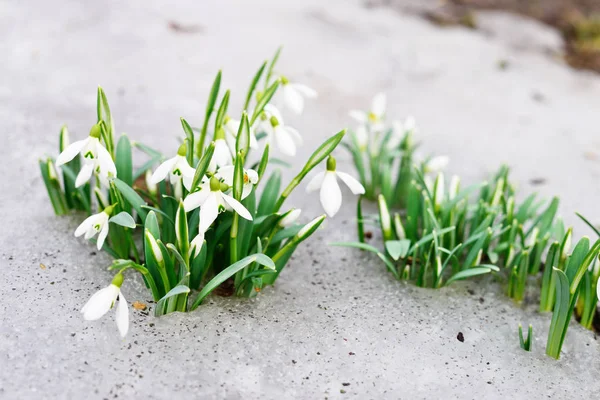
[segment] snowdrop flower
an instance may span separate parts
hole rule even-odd
[[[213,172],[217,169],[224,166],[233,165],[233,158],[232,153],[227,143],[224,129],[220,128],[217,132],[214,137],[214,152],[209,165],[209,171]]]
[[[434,173],[432,174],[438,173],[445,169],[449,162],[449,156],[437,156],[431,158],[425,162],[424,167],[424,172],[427,173]]]
[[[279,221],[278,223],[279,227],[284,228],[291,227],[289,226],[293,225],[300,215],[301,213],[301,209],[292,209],[285,213],[284,215]]]
[[[184,199],[184,206],[186,213],[200,206],[200,214],[199,232],[205,233],[218,216],[218,214],[226,210],[233,210],[242,217],[248,220],[252,220],[252,216],[246,208],[238,201],[224,192],[230,189],[230,186],[222,182],[214,176],[211,179],[202,185],[200,190],[190,194]]]
[[[390,150],[396,149],[402,142],[406,134],[411,134],[416,131],[416,124],[415,120],[412,116],[408,116],[404,122],[398,121],[393,121],[392,126],[392,133],[386,146]]]
[[[92,127],[89,137],[83,140],[77,141],[69,145],[58,157],[55,165],[60,166],[67,163],[73,159],[80,153],[83,158],[83,163],[76,179],[75,186],[79,187],[85,184],[95,172],[104,186],[108,186],[108,178],[116,177],[117,173],[115,165],[110,154],[100,142],[101,131],[99,125],[97,124]]]
[[[129,312],[126,300],[120,289],[123,282],[123,275],[119,272],[113,279],[111,284],[95,293],[88,301],[81,310],[84,319],[90,321],[99,319],[107,313],[114,305],[117,301],[116,314],[116,321],[117,327],[120,333],[121,337],[125,337],[129,328]]]
[[[369,135],[367,129],[364,125],[359,125],[354,133],[357,145],[358,145],[359,151],[363,152],[366,151],[368,145],[369,139]]]
[[[291,156],[295,156],[297,150],[297,146],[302,144],[302,138],[296,129],[289,126],[285,125],[283,118],[277,109],[269,104],[265,106],[265,114],[263,122],[261,125],[267,134],[267,142],[270,143],[273,138],[278,148],[284,155]]]
[[[179,148],[176,156],[165,161],[158,167],[152,175],[149,181],[150,185],[155,185],[169,177],[170,183],[174,185],[182,181],[184,186],[189,190],[193,181],[195,169],[190,166],[186,158],[187,146],[185,141]]]
[[[97,241],[97,249],[100,250],[104,243],[109,231],[109,218],[115,206],[110,206],[105,208],[102,212],[92,215],[85,219],[79,226],[74,233],[75,237],[79,237],[85,234],[85,239],[87,240],[99,233]]]
[[[257,172],[251,169],[244,169],[243,183],[242,200],[246,198],[251,192],[253,188],[258,182],[258,176]],[[234,175],[235,166],[226,166],[221,168],[216,172],[215,177],[222,179],[223,182],[230,187],[234,186],[233,185]]]
[[[379,93],[373,98],[371,108],[368,112],[357,110],[351,110],[349,113],[350,116],[362,124],[368,125],[373,132],[379,132],[383,130],[384,126],[383,120],[385,116],[386,102],[386,95],[383,93]]]
[[[296,83],[291,83],[285,76],[280,76],[281,86],[285,105],[298,115],[302,113],[304,106],[304,98],[316,98],[318,94],[315,90],[305,85]]]
[[[241,121],[233,119],[228,116],[225,116],[223,127],[225,131],[225,139],[230,149],[231,153],[236,154],[236,142],[239,129]],[[254,127],[250,127],[250,141],[249,146],[253,149],[258,149],[258,144],[255,133]]]
[[[307,192],[312,192],[320,188],[320,201],[326,213],[332,218],[339,210],[342,203],[342,194],[337,180],[338,176],[350,189],[354,195],[364,194],[365,190],[361,183],[348,174],[342,172],[336,171],[336,160],[330,155],[327,161],[327,168],[325,172],[318,173],[307,185]]]

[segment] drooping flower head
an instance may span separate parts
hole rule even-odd
[[[90,321],[99,319],[107,313],[117,303],[115,319],[119,331],[121,336],[125,337],[129,328],[129,312],[126,300],[121,291],[121,286],[123,282],[123,275],[119,272],[113,279],[111,284],[95,293],[88,301],[81,310],[84,319]]]
[[[80,187],[90,180],[93,174],[96,174],[103,186],[107,187],[109,178],[115,178],[117,175],[116,167],[110,154],[100,142],[101,132],[99,124],[97,124],[92,127],[88,138],[70,144],[58,157],[55,165],[60,166],[72,160],[79,154],[81,154],[83,162],[79,173],[76,179],[75,186]]]
[[[183,183],[184,186],[189,190],[191,186],[195,172],[195,169],[190,166],[186,158],[187,150],[187,144],[184,142],[179,148],[176,156],[165,161],[158,167],[152,175],[149,181],[150,185],[155,185],[168,177],[172,185]]]
[[[259,126],[267,135],[267,143],[274,141],[277,147],[284,155],[291,156],[295,156],[298,146],[302,144],[302,138],[297,130],[285,124],[284,120],[279,110],[270,104],[266,104],[260,118],[261,122]]]
[[[281,87],[285,104],[285,106],[292,110],[296,114],[301,114],[304,108],[304,98],[316,98],[318,95],[315,90],[303,84],[290,82],[285,76],[280,76]]]
[[[104,243],[109,231],[109,218],[115,206],[110,206],[105,208],[102,212],[92,215],[85,219],[78,227],[74,233],[75,237],[79,237],[85,234],[85,239],[88,240],[97,234],[98,234],[97,245],[97,249],[100,250]]]
[[[338,177],[346,184],[353,194],[357,195],[365,193],[365,189],[360,182],[348,174],[336,170],[336,160],[330,155],[327,160],[327,166],[326,171],[318,173],[307,185],[307,192],[312,192],[320,188],[320,201],[323,208],[328,215],[332,218],[339,210],[342,203],[342,195],[341,190],[337,181]]]
[[[189,194],[184,200],[184,206],[186,213],[200,206],[200,215],[199,230],[203,235],[217,218],[220,213],[226,211],[234,211],[242,217],[248,220],[252,220],[252,216],[248,210],[237,200],[225,193],[231,187],[214,176],[200,186],[200,190]]]

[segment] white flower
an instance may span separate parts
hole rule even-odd
[[[327,170],[319,173],[307,184],[307,192],[312,192],[320,188],[320,201],[326,213],[332,218],[339,210],[342,203],[342,194],[337,179],[338,177],[348,186],[352,193],[356,195],[365,193],[365,190],[361,183],[348,174],[342,172],[336,171],[336,160],[330,155],[327,161]]]
[[[84,159],[79,173],[76,179],[75,186],[79,187],[85,184],[91,178],[94,173],[99,177],[103,186],[108,186],[108,178],[117,176],[116,167],[109,152],[100,144],[100,129],[98,125],[94,125],[88,138],[70,144],[58,157],[55,165],[60,166],[70,161],[80,153]]]
[[[231,153],[236,154],[236,144],[237,136],[241,122],[241,121],[233,119],[227,116],[224,122],[223,127],[225,131],[225,139],[230,149]],[[249,147],[253,149],[258,149],[258,143],[257,141],[254,127],[250,127],[250,140]]]
[[[253,188],[257,183],[259,178],[257,172],[251,169],[247,169],[249,170],[244,170],[243,183],[243,189],[241,198],[244,199],[250,194]],[[233,183],[235,168],[234,166],[226,166],[221,168],[216,172],[215,176],[221,179],[227,185],[231,187]]]
[[[216,177],[212,177],[211,179],[200,186],[200,190],[190,194],[184,199],[184,206],[186,213],[200,206],[200,213],[199,232],[205,233],[218,216],[220,212],[233,210],[242,217],[248,220],[252,220],[252,216],[243,205],[232,197],[223,192],[229,190],[228,185],[219,181]]]
[[[430,173],[435,174],[440,172],[445,169],[449,162],[449,156],[437,156],[431,158],[425,162],[424,167],[424,173]]]
[[[381,132],[384,128],[384,121],[386,105],[386,95],[383,93],[379,93],[373,98],[371,108],[368,112],[357,110],[351,110],[349,113],[350,116],[362,124],[368,125],[373,132]]]
[[[169,177],[171,185],[176,185],[178,182],[183,181],[183,185],[189,190],[193,181],[195,169],[190,166],[186,158],[187,146],[184,142],[180,147],[176,156],[165,161],[158,167],[152,175],[149,181],[149,185],[155,185],[160,182]]]
[[[209,171],[214,171],[218,168],[225,166],[232,165],[233,163],[233,159],[232,154],[228,146],[226,141],[223,136],[214,140],[214,146],[215,144],[214,152],[209,165]]]
[[[364,125],[360,125],[356,128],[355,135],[356,140],[359,150],[363,153],[367,148],[369,141],[369,135],[367,129]]]
[[[283,98],[286,106],[298,115],[302,113],[304,106],[304,98],[316,98],[318,94],[315,90],[305,85],[296,83],[291,83],[286,77],[280,76]]]
[[[274,106],[267,104],[264,109],[265,113],[265,118],[261,126],[267,134],[267,142],[269,143],[274,139],[275,142],[278,148],[284,155],[291,156],[295,156],[297,150],[297,146],[302,144],[302,138],[296,129],[286,125],[281,114]]]
[[[450,182],[449,195],[449,200],[452,200],[451,201],[458,195],[460,187],[460,179],[457,175],[453,175]]]
[[[116,323],[121,336],[125,337],[129,328],[129,312],[126,300],[122,293],[120,288],[123,281],[123,276],[119,273],[114,278],[111,284],[95,293],[88,301],[81,310],[85,320],[97,320],[106,314],[114,305],[117,301],[116,314]]]
[[[99,233],[97,241],[97,250],[101,249],[108,234],[109,230],[109,219],[110,215],[109,212],[112,211],[112,205],[100,213],[92,215],[85,219],[79,226],[74,233],[75,237],[79,237],[85,234],[85,240],[89,239]]]
[[[284,214],[284,215],[278,223],[279,227],[286,228],[292,225],[297,220],[301,213],[301,209],[291,209],[291,210]]]
[[[416,124],[415,120],[412,116],[408,116],[404,122],[398,121],[392,121],[392,132],[387,144],[386,145],[387,149],[390,150],[396,149],[402,142],[406,134],[410,134],[416,131]]]
[[[200,231],[198,235],[191,241],[189,251],[190,255],[191,254],[193,250],[193,258],[197,257],[201,250],[204,243],[204,239],[205,233],[206,232]]]

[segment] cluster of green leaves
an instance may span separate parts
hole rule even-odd
[[[591,247],[589,238],[585,237],[579,240],[572,253],[568,256],[564,256],[565,243],[570,242],[570,231],[561,242],[554,242],[549,250],[547,259],[542,292],[542,300],[541,304],[544,311],[549,307],[553,307],[552,320],[549,331],[546,352],[549,356],[558,359],[563,345],[571,318],[575,309],[579,310],[582,325],[590,328],[596,308],[597,298],[595,283],[600,273],[600,266],[598,262],[598,255],[600,251],[600,238]]]
[[[515,190],[508,180],[508,167],[501,167],[490,182],[484,182],[459,190],[458,181],[454,178],[449,190],[445,190],[445,176],[440,173],[433,181],[422,173],[421,168],[415,167],[412,171],[406,202],[406,208],[391,215],[388,207],[389,201],[382,195],[378,196],[379,216],[371,219],[363,217],[360,202],[358,206],[359,242],[337,244],[356,247],[375,252],[384,262],[388,269],[396,278],[414,281],[417,286],[437,288],[459,280],[500,270],[498,264],[505,265],[509,272],[509,291],[516,300],[521,300],[528,273],[537,273],[543,253],[552,231],[558,202],[555,198],[541,214],[537,212],[542,203],[536,203],[533,195],[519,207],[515,207]],[[379,223],[384,243],[383,251],[365,243],[363,223]],[[478,190],[478,196],[472,195]]]
[[[381,194],[396,206],[404,207],[413,174],[414,154],[417,146],[414,141],[412,129],[402,133],[402,137],[397,146],[389,147],[391,135],[400,134],[391,128],[382,133],[368,133],[372,136],[364,144],[355,131],[350,133],[350,141],[342,143],[344,147],[351,153],[355,166],[359,174],[359,179],[365,190],[364,197],[370,200],[376,200],[378,195]]]
[[[242,199],[245,166],[249,159],[250,128],[259,117],[279,87],[279,81],[268,83],[279,51],[272,61],[263,63],[253,78],[247,94],[236,142],[233,185],[230,194],[251,213],[252,221],[240,218],[237,213],[221,212],[204,237],[204,242],[199,252],[191,242],[199,232],[200,208],[187,213],[182,202],[188,194],[200,190],[203,182],[216,176],[208,170],[214,151],[214,143],[208,143],[210,121],[214,121],[213,135],[222,130],[228,110],[230,92],[226,91],[220,101],[221,71],[217,74],[210,92],[201,130],[194,130],[186,120],[181,119],[187,151],[186,159],[196,172],[189,192],[184,188],[180,198],[176,194],[176,188],[166,179],[151,189],[142,178],[147,171],[164,159],[161,153],[141,143],[132,142],[123,134],[115,147],[113,123],[109,106],[102,88],[98,92],[98,119],[102,132],[101,141],[113,157],[117,170],[117,178],[111,180],[107,191],[96,184],[94,198],[99,210],[114,206],[113,214],[127,213],[134,216],[134,224],[112,224],[103,249],[116,259],[110,268],[122,272],[129,269],[140,272],[156,303],[155,315],[176,311],[194,310],[215,289],[228,280],[233,284],[235,295],[251,298],[265,286],[273,284],[298,246],[315,232],[326,216],[319,216],[307,224],[283,224],[282,220],[292,211],[280,212],[286,199],[309,172],[326,158],[344,138],[345,130],[333,135],[317,148],[294,179],[283,189],[280,170],[274,170],[266,177],[269,161],[269,144],[265,145],[263,153],[251,167],[257,171],[259,180],[248,196]],[[43,177],[56,213],[61,216],[71,210],[82,210],[92,215],[92,192],[90,183],[76,190],[74,184],[80,166],[76,159],[63,168],[64,176],[61,183],[56,173],[53,158],[40,162]],[[138,149],[147,155],[147,161],[134,172],[133,149]],[[265,78],[265,90],[259,93],[255,90],[261,79]],[[63,137],[66,128],[62,128],[60,152],[65,148]],[[252,116],[245,112],[255,98]],[[195,300],[191,303],[187,298],[196,290]],[[258,184],[266,182],[259,195]]]

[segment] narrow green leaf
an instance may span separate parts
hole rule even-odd
[[[117,176],[124,182],[130,186],[134,185],[133,184],[133,177],[132,154],[131,144],[129,139],[126,135],[122,135],[118,142],[116,152],[116,162]]]
[[[453,275],[447,280],[445,284],[446,286],[455,281],[460,280],[466,279],[471,277],[480,275],[488,273],[492,271],[492,269],[485,267],[474,267],[460,271]]]
[[[123,181],[117,178],[115,178],[113,182],[128,203],[133,207],[143,221],[146,218],[147,212],[141,207],[147,203],[140,197],[138,193]]]
[[[244,105],[244,110],[248,110],[248,107],[252,98],[253,94],[260,79],[267,65],[268,61],[265,61],[261,66],[257,72],[255,74],[252,80],[246,96],[246,99]]]

